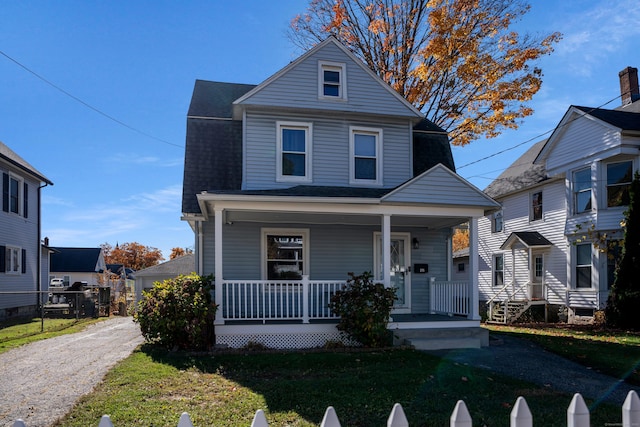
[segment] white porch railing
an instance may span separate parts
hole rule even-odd
[[[590,427],[590,412],[581,395],[577,392],[571,401],[566,413],[566,426],[571,427]],[[640,399],[635,391],[630,391],[622,406],[622,424],[612,423],[610,424],[625,427],[640,426]],[[510,427],[533,427],[533,416],[524,397],[518,397],[510,414]],[[450,427],[472,427],[472,419],[466,405],[463,400],[458,400],[450,417]],[[387,420],[386,427],[409,427],[408,420],[401,405],[396,402]],[[341,423],[333,407],[327,407],[320,427],[340,427]],[[265,414],[262,410],[257,410],[250,427],[269,427]],[[179,419],[177,427],[194,427],[188,413],[184,412]],[[109,416],[104,414],[97,427],[114,427]],[[14,422],[13,427],[28,427],[21,419]]]
[[[338,317],[329,310],[328,305],[332,296],[345,285],[346,281],[340,280],[310,281],[306,275],[301,281],[284,280],[280,281],[260,280],[223,280],[222,299],[219,303],[224,321],[239,320],[256,320],[265,322],[269,320],[301,320],[304,324],[313,319],[333,319]]]
[[[469,315],[471,311],[470,302],[471,302],[470,283],[467,281],[436,281],[433,277],[430,282],[430,310],[432,314],[461,315]]]

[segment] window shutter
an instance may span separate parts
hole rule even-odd
[[[4,212],[8,212],[9,210],[9,176],[7,173],[3,173],[3,189],[2,208]]]
[[[5,271],[6,273],[6,247],[4,246],[0,246],[0,272],[4,273]]]
[[[22,258],[21,269],[21,273],[24,274],[26,273],[26,249],[22,249]]]
[[[28,184],[24,181],[23,188],[23,214],[24,218],[28,218]]]

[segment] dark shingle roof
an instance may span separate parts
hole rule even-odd
[[[519,232],[512,232],[502,245],[500,249],[505,249],[511,245],[516,239],[520,241],[528,247],[545,246],[552,246],[552,243],[538,232],[536,231],[523,231]]]
[[[232,118],[232,103],[255,87],[256,85],[217,82],[201,80],[196,80],[188,113],[188,116],[197,117],[224,118]]]
[[[264,190],[220,191],[210,191],[210,193],[219,194],[224,194],[264,196],[284,196],[307,197],[342,197],[365,198],[379,198],[393,190],[391,189],[347,187],[337,186],[309,186],[301,185],[288,188]]]
[[[547,140],[543,140],[535,144],[499,175],[483,192],[493,198],[498,198],[504,195],[527,188],[548,179],[544,165],[533,163],[537,156],[544,146]]]
[[[424,119],[413,128],[413,175],[416,176],[430,169],[434,166],[440,163],[455,173],[455,166],[447,133],[442,129],[427,119]]]
[[[95,272],[101,250],[101,248],[79,248],[57,247],[51,247],[54,251],[50,257],[50,272]]]
[[[635,112],[612,110],[588,107],[580,106],[573,106],[576,108],[591,116],[608,123],[625,131],[640,131],[640,114]]]

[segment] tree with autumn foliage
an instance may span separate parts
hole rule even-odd
[[[523,118],[532,114],[533,110],[526,104],[540,88],[542,81],[542,71],[531,64],[538,59],[553,52],[553,45],[561,39],[559,32],[537,37],[519,34],[509,28],[531,8],[524,0],[311,0],[306,13],[299,15],[291,22],[290,37],[300,48],[307,49],[331,35],[336,37],[377,74],[417,108],[424,112],[427,118],[448,132],[452,144],[461,146],[482,137],[495,137],[505,129],[516,129]]]
[[[104,257],[107,264],[120,264],[135,271],[144,269],[157,264],[164,260],[162,253],[159,249],[152,247],[143,245],[135,242],[130,243],[116,244],[115,248],[108,243],[100,245],[103,250]]]
[[[456,228],[452,237],[452,249],[454,253],[469,247],[469,229]]]
[[[188,254],[192,254],[194,249],[188,248],[175,247],[171,249],[171,253],[169,259],[171,260],[184,256]]]

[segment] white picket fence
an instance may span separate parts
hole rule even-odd
[[[573,398],[567,410],[567,427],[590,427],[590,413],[580,393],[576,393]],[[640,399],[635,391],[630,391],[625,400],[622,407],[622,427],[640,427]],[[510,415],[510,427],[533,427],[533,417],[524,397],[518,397]],[[456,405],[450,418],[450,427],[472,427],[472,419],[464,401],[459,400]],[[401,405],[396,402],[387,421],[387,427],[410,427]],[[320,427],[342,427],[333,407],[328,407],[321,422]],[[262,410],[257,410],[250,427],[269,427],[265,414]],[[183,412],[176,427],[194,427],[188,413]],[[103,415],[97,427],[114,427],[108,415]],[[27,427],[23,420],[16,420],[12,427]]]

